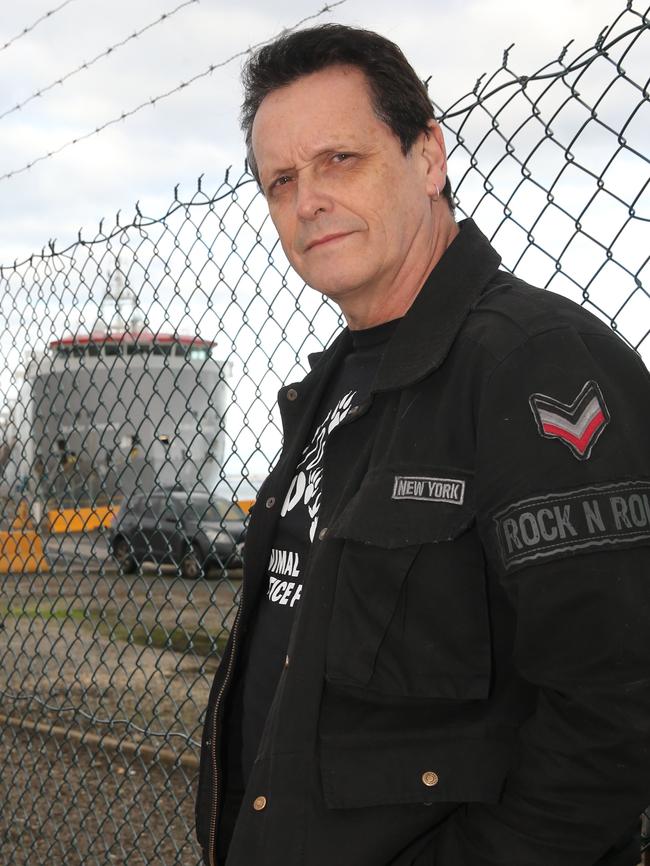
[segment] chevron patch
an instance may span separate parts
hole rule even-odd
[[[539,432],[545,438],[556,438],[566,445],[574,456],[580,460],[587,460],[595,444],[610,420],[610,416],[601,391],[597,383],[592,380],[585,384],[573,402],[568,404],[543,394],[531,394],[529,401]]]

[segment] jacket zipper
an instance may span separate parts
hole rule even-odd
[[[217,758],[217,732],[218,714],[221,701],[230,679],[235,658],[238,629],[244,596],[244,581],[242,581],[242,593],[239,606],[233,628],[233,638],[230,656],[225,677],[216,699],[212,716],[211,735],[212,733],[211,753],[214,777],[214,796],[212,800],[209,840],[209,850],[210,866],[216,866],[216,829],[219,799],[219,768]]]
[[[221,701],[230,679],[235,658],[240,617],[244,599],[245,581],[243,581],[241,598],[235,621],[233,625],[233,639],[231,652],[225,677],[216,699],[211,721],[212,725],[211,730],[212,738],[211,747],[214,778],[214,794],[211,811],[209,841],[209,852],[210,866],[216,866],[216,828],[219,798],[219,770],[216,745],[217,735],[218,714]],[[339,426],[347,422],[351,422],[368,410],[371,401],[365,401],[353,418],[346,417]]]

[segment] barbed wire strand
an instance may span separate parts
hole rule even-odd
[[[488,92],[480,91],[475,102],[461,108],[453,110],[453,106],[447,111],[438,116],[439,121],[446,120],[469,112],[473,110],[497,93],[507,88],[518,85],[525,86],[530,82],[563,77],[572,72],[584,67],[593,62],[596,56],[603,56],[612,47],[623,39],[633,34],[648,28],[648,23],[643,23],[626,31],[605,44],[593,47],[589,57],[552,72],[544,73],[538,73],[528,76],[517,76],[510,80],[499,85]],[[473,95],[476,95],[481,79],[478,80]],[[467,96],[463,96],[460,101]]]
[[[172,216],[179,210],[186,209],[190,204],[208,208],[232,195],[237,190],[248,185],[257,183],[251,175],[247,176],[248,169],[245,161],[242,177],[233,184],[229,179],[231,166],[226,169],[221,186],[228,186],[227,191],[206,198],[201,202],[183,200],[178,198],[179,183],[174,187],[174,200],[167,210],[162,218],[144,216],[140,210],[139,201],[135,206],[135,216],[129,226],[117,225],[111,231],[104,233],[103,224],[104,218],[100,219],[99,234],[94,238],[82,238],[82,229],[78,229],[78,238],[63,249],[55,250],[56,238],[50,239],[47,245],[47,253],[44,246],[39,255],[33,254],[22,260],[15,259],[14,263],[6,264],[0,263],[0,279],[6,278],[5,273],[30,264],[34,258],[39,258],[52,260],[64,257],[73,260],[71,252],[80,244],[86,247],[98,246],[122,234],[125,228],[135,227],[139,230],[150,227],[161,222]],[[202,192],[201,185],[203,174],[197,181],[198,192]],[[118,224],[121,211],[118,211],[116,217]]]
[[[187,88],[200,80],[213,74],[216,70],[224,67],[233,61],[282,36],[295,30],[308,21],[315,19],[348,1],[346,0],[337,0],[337,2],[327,4],[319,11],[304,17],[290,27],[284,28],[277,34],[236,53],[221,62],[211,65],[201,72],[182,82],[173,88],[146,101],[102,124],[89,132],[74,138],[57,148],[35,159],[23,166],[0,175],[0,182],[4,181],[29,170],[37,164],[52,158],[72,146],[89,139],[99,134],[109,127],[127,119],[147,107],[153,107],[165,99]]]
[[[35,29],[39,24],[48,19],[68,5],[76,0],[66,0],[57,7],[47,12],[31,24],[27,26],[14,37],[0,47],[0,52],[4,51],[17,41]]]
[[[199,0],[185,0],[172,10],[163,14],[140,29],[135,31],[123,39],[105,49],[90,60],[83,63],[45,86],[40,88],[22,101],[0,113],[0,120],[23,108],[34,100],[42,96],[57,86],[62,85],[71,78],[83,71],[87,70],[100,60],[110,56],[129,42],[141,36],[147,31],[168,20],[174,15],[185,7],[199,2]]]

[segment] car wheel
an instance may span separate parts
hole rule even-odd
[[[204,569],[203,560],[199,549],[196,544],[192,544],[187,549],[181,563],[181,574],[184,579],[195,580],[204,574]]]
[[[122,537],[118,537],[113,544],[113,555],[121,572],[125,574],[131,574],[135,572],[137,568],[137,562],[133,555],[131,546],[126,539]]]

